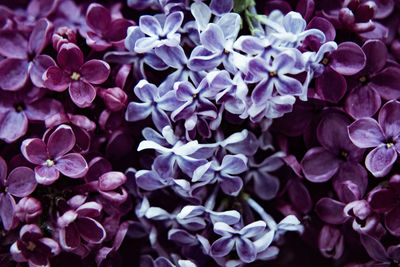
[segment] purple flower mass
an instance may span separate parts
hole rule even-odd
[[[400,2],[396,0],[351,0],[341,1],[291,0],[258,1],[248,0],[120,0],[115,1],[33,0],[17,1],[3,0],[0,6],[0,266],[95,266],[104,267],[119,266],[182,267],[205,266],[400,266],[400,168],[398,164],[400,144]]]

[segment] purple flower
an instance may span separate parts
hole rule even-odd
[[[317,139],[322,146],[309,149],[301,161],[301,165],[304,175],[309,181],[316,182],[323,182],[327,181],[341,169],[346,172],[354,171],[364,178],[364,175],[361,175],[363,168],[358,162],[361,160],[364,150],[357,147],[349,139],[347,131],[347,127],[350,123],[350,119],[343,113],[335,111],[329,111],[322,119],[319,124],[317,130]],[[364,192],[366,188],[367,180],[362,180],[360,186]],[[342,173],[337,177],[344,176],[348,177],[348,175]]]
[[[77,178],[82,177],[87,173],[88,166],[83,156],[77,153],[71,153],[67,154],[74,146],[76,141],[75,136],[71,127],[66,125],[60,125],[48,138],[47,144],[42,140],[38,138],[33,138],[24,140],[21,146],[21,152],[28,161],[39,166],[35,167],[35,178],[38,183],[48,185],[54,183],[58,178],[60,173],[71,178]]]
[[[127,121],[137,121],[142,120],[146,118],[151,114],[153,122],[157,129],[161,131],[165,126],[172,126],[169,118],[165,111],[170,111],[174,110],[179,107],[180,102],[175,100],[175,95],[173,91],[169,91],[164,95],[160,97],[160,91],[155,85],[150,83],[145,80],[141,80],[134,88],[135,95],[144,103],[132,102],[129,103],[126,110],[125,117]]]
[[[100,216],[102,211],[102,205],[96,202],[89,202],[83,203],[86,198],[81,198],[76,196],[68,201],[72,209],[67,210],[63,215],[58,218],[57,223],[59,230],[59,234],[60,244],[63,249],[70,251],[81,246],[81,238],[90,244],[100,244],[106,237],[106,231],[104,228],[95,218]]]
[[[8,143],[12,143],[24,135],[28,129],[28,122],[43,121],[56,114],[63,113],[63,107],[61,103],[55,99],[49,98],[42,98],[44,91],[30,84],[16,92],[0,92],[0,138]]]
[[[88,107],[93,101],[96,95],[96,90],[91,84],[100,84],[107,80],[110,72],[110,67],[105,61],[94,59],[83,63],[83,54],[79,47],[72,43],[68,43],[62,45],[57,56],[57,61],[61,68],[57,66],[53,66],[47,69],[43,75],[44,85],[51,90],[61,92],[68,88],[72,100],[79,108]]]
[[[261,58],[255,58],[249,61],[249,72],[254,75],[252,82],[258,82],[251,95],[252,104],[257,107],[265,105],[268,100],[268,97],[273,95],[274,89],[281,95],[298,95],[302,94],[303,88],[301,83],[296,79],[289,76],[300,73],[302,70],[296,66],[296,63],[299,59],[297,54],[289,52],[284,52],[280,53],[270,62],[267,61]]]
[[[357,44],[350,42],[344,42],[339,45],[337,49],[331,52],[326,52],[320,63],[324,66],[324,71],[316,80],[316,91],[322,99],[336,104],[344,95],[347,89],[347,85],[346,81],[342,75],[354,75],[364,68],[366,63],[366,57],[362,49]]]
[[[18,262],[28,262],[29,266],[36,267],[43,266],[50,267],[49,259],[59,254],[60,250],[58,243],[52,239],[44,237],[40,229],[37,225],[31,224],[27,224],[22,227],[19,234],[19,238],[10,248],[10,252],[14,260]]]
[[[145,53],[151,50],[156,47],[164,45],[173,46],[178,46],[180,42],[180,34],[176,32],[181,26],[184,16],[182,12],[173,12],[168,15],[165,20],[158,18],[154,16],[146,15],[141,16],[139,20],[139,26],[133,26],[129,28],[139,27],[142,33],[148,35],[148,37],[143,37],[137,40],[135,44],[135,52],[140,53]]]
[[[2,31],[0,34],[0,43],[2,43],[0,50],[0,54],[6,56],[7,58],[0,61],[0,87],[4,90],[14,91],[18,90],[24,86],[30,77],[33,84],[38,87],[43,87],[43,83],[42,76],[46,69],[55,65],[54,59],[47,55],[40,55],[40,54],[49,42],[53,31],[53,25],[46,19],[40,19],[37,23],[30,36],[29,41],[24,38],[22,34],[14,31]]]
[[[347,97],[345,107],[347,112],[354,118],[359,118],[372,116],[377,112],[381,105],[381,97],[387,100],[396,99],[400,96],[400,92],[397,87],[400,81],[400,69],[398,65],[385,67],[388,57],[388,52],[385,44],[379,40],[368,40],[362,47],[367,59],[365,67],[360,72],[355,75],[348,77],[347,82],[350,89],[352,90]]]
[[[322,228],[319,234],[318,241],[318,245],[319,249],[324,256],[336,259],[338,259],[343,255],[344,249],[344,237],[340,230],[336,228],[333,226],[327,224],[322,227]]]
[[[214,232],[222,236],[222,237],[214,242],[211,247],[211,255],[215,257],[223,257],[229,254],[236,244],[236,251],[239,257],[243,262],[248,263],[253,262],[256,258],[257,254],[257,250],[254,244],[254,242],[249,239],[261,234],[265,230],[266,224],[264,221],[256,221],[244,227],[240,230],[236,230],[227,224],[223,222],[218,222],[214,224]]]
[[[400,236],[400,220],[399,222],[400,214],[400,175],[393,175],[390,179],[387,187],[379,187],[371,191],[368,196],[368,200],[370,204],[372,210],[380,214],[384,214],[385,222],[386,227],[392,235],[396,236]]]
[[[113,19],[108,9],[101,5],[96,3],[91,3],[87,10],[86,17],[86,22],[91,30],[87,31],[86,43],[92,48],[97,51],[101,51],[105,50],[113,45],[119,47],[123,48],[124,44],[124,40],[127,32],[127,28],[133,24],[132,22],[123,18],[115,18]]]
[[[23,197],[18,203],[15,208],[15,215],[21,222],[30,223],[31,223],[36,220],[36,218],[42,214],[42,205],[40,201],[35,198],[31,197]]]
[[[3,224],[5,230],[9,230],[13,227],[15,215],[16,205],[15,201],[13,197],[25,197],[31,194],[35,189],[37,185],[35,180],[33,171],[27,167],[18,167],[12,170],[7,177],[7,166],[5,161],[0,156],[0,217]]]
[[[400,246],[398,245],[391,246],[386,249],[379,240],[371,236],[367,235],[361,235],[360,238],[361,243],[364,247],[368,254],[374,261],[368,263],[366,266],[385,266],[390,267],[388,266],[398,265],[400,261]]]
[[[371,118],[362,118],[357,120],[348,127],[349,136],[352,142],[359,148],[369,148],[374,147],[374,149],[369,152],[365,160],[366,168],[376,177],[383,177],[390,171],[397,158],[397,155],[400,151],[400,143],[398,139],[400,134],[400,102],[393,100],[386,103],[380,110],[378,118],[378,122]]]
[[[194,172],[192,178],[192,182],[199,182],[202,184],[206,184],[213,183],[217,180],[222,190],[226,195],[236,196],[238,195],[243,186],[243,181],[241,177],[235,175],[239,174],[247,170],[247,157],[241,154],[236,155],[225,155],[220,164],[215,160],[209,162],[204,165],[197,168]]]

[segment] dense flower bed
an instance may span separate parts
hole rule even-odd
[[[245,266],[400,266],[400,172],[397,160],[400,150],[400,4],[399,0],[273,0],[269,1],[241,0],[160,0],[92,1],[53,0],[10,1],[4,0],[0,9],[0,266]]]

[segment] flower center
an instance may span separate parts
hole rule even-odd
[[[14,104],[14,107],[15,111],[19,113],[20,112],[26,109],[25,105],[23,104],[25,103],[18,103]]]
[[[46,162],[45,162],[48,167],[50,167],[54,165],[55,163],[53,160],[49,159],[47,159]]]
[[[349,154],[347,151],[341,151],[340,154],[343,158],[347,158]]]
[[[36,245],[31,241],[29,241],[27,247],[26,248],[30,251],[34,251],[36,247]]]
[[[359,78],[359,81],[362,83],[366,82],[367,80],[366,76],[363,76]]]
[[[198,94],[193,94],[192,97],[193,99],[197,99],[198,98]]]
[[[270,77],[274,77],[277,76],[277,72],[276,71],[272,71],[270,72],[269,73]]]
[[[80,74],[76,72],[73,72],[71,76],[69,77],[73,80],[77,80],[76,81],[80,78]]]
[[[326,57],[324,57],[321,62],[323,65],[327,66],[329,62],[329,59]]]
[[[386,147],[389,148],[393,147],[394,145],[394,143],[390,142],[388,143],[386,143]]]

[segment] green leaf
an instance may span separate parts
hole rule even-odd
[[[254,0],[234,0],[234,4],[233,11],[237,13],[241,13],[247,9],[248,7],[256,5]]]

